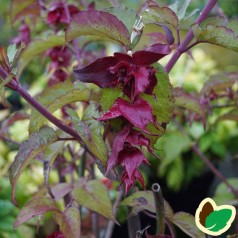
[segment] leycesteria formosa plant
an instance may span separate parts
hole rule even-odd
[[[41,161],[44,166],[44,188],[24,205],[14,224],[16,228],[35,216],[51,211],[55,222],[59,229],[46,237],[75,238],[88,236],[85,220],[92,215],[98,223],[94,227],[95,237],[99,237],[98,232],[106,228],[106,219],[110,220],[105,231],[105,238],[112,238],[112,229],[117,222],[116,217],[117,205],[132,207],[132,213],[145,212],[156,219],[156,234],[151,236],[145,227],[133,228],[128,221],[131,232],[130,238],[141,237],[145,234],[147,238],[175,237],[172,224],[180,228],[191,237],[206,237],[196,226],[193,216],[185,212],[175,213],[163,197],[159,184],[153,184],[152,191],[147,187],[143,174],[145,169],[150,169],[150,157],[155,157],[160,160],[154,144],[164,135],[168,123],[178,117],[187,122],[200,121],[206,128],[206,113],[211,111],[212,101],[222,98],[235,99],[234,87],[235,81],[232,74],[228,74],[229,81],[212,82],[212,86],[208,84],[204,86],[199,95],[192,95],[179,88],[172,88],[168,74],[183,53],[187,52],[191,56],[190,48],[202,42],[215,44],[238,52],[238,21],[234,19],[228,21],[224,16],[208,17],[216,4],[217,0],[209,0],[201,12],[196,9],[190,14],[186,13],[191,0],[184,0],[180,8],[178,2],[164,7],[154,0],[145,1],[138,12],[124,7],[116,7],[118,1],[109,1],[115,6],[96,11],[97,4],[84,1],[41,1],[13,0],[11,10],[12,23],[21,22],[17,35],[11,41],[15,45],[10,45],[7,50],[0,48],[0,67],[1,89],[5,87],[17,92],[32,107],[30,115],[17,114],[5,120],[3,124],[9,126],[20,120],[29,119],[29,139],[21,144],[9,172],[10,181],[12,188],[12,202],[17,204],[15,192],[20,175],[33,159]],[[20,79],[24,80],[24,72],[40,55],[45,72],[45,88],[37,97],[32,97],[20,83]],[[203,155],[195,144],[192,149],[207,165],[237,196],[237,192]],[[49,178],[51,169],[59,174],[59,183],[51,187]],[[114,190],[118,196],[113,207],[107,190]],[[8,138],[9,130],[2,128],[2,138]],[[95,162],[102,174],[97,178]],[[180,31],[186,31],[185,38],[181,38]],[[85,213],[82,207],[88,208],[90,212]],[[180,118],[181,108],[186,112]],[[35,30],[29,22],[37,24]],[[54,114],[59,108],[61,114]],[[59,200],[65,201],[63,207]],[[120,181],[116,186],[113,181]],[[137,191],[141,186],[143,191]],[[162,58],[165,68],[161,63]]]

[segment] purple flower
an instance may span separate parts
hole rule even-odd
[[[12,43],[18,44],[25,43],[27,45],[29,44],[30,40],[30,28],[28,26],[24,21],[19,28],[18,30],[18,34],[19,32],[18,36],[12,39]]]

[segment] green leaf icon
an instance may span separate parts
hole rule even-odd
[[[232,214],[232,210],[227,208],[224,209],[212,211],[206,218],[205,223],[205,227],[209,230],[215,232],[219,231],[225,227],[226,227],[228,222],[231,218]]]

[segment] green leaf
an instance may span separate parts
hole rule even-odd
[[[234,109],[221,116],[216,120],[216,123],[222,120],[227,120],[238,121],[238,109]]]
[[[172,222],[177,226],[183,231],[191,237],[194,238],[204,238],[206,237],[204,233],[198,229],[195,223],[195,218],[191,214],[183,212],[179,212],[173,215]]]
[[[79,209],[75,207],[69,207],[62,213],[56,212],[54,215],[55,220],[58,225],[59,225],[59,229],[63,234],[65,238],[80,238],[80,222],[81,224]]]
[[[77,203],[85,207],[102,215],[107,218],[115,221],[115,218],[113,214],[111,201],[106,187],[101,181],[97,180],[91,180],[80,186],[76,187],[73,191],[73,196]]]
[[[156,23],[169,25],[177,29],[178,25],[178,18],[173,10],[172,10],[168,7],[161,7],[157,5],[150,5],[152,6],[148,6],[146,10],[144,11],[142,15],[143,17],[143,21],[145,24],[152,23]]]
[[[160,64],[155,64],[156,71],[156,75],[158,82],[153,92],[156,96],[152,95],[143,94],[141,97],[148,101],[151,105],[153,109],[153,113],[156,117],[158,122],[162,124],[168,124],[171,119],[174,107],[174,99],[172,89],[168,75]],[[160,126],[160,130],[159,132],[155,131],[161,136],[164,134],[165,130],[164,126]]]
[[[103,88],[101,91],[100,104],[101,106],[103,111],[106,111],[110,109],[114,103],[117,98],[120,97],[120,96],[122,93],[121,89],[116,88],[112,90],[111,88]]]
[[[157,212],[156,211],[154,198],[153,193],[152,191],[138,191],[140,192],[136,192],[124,199],[120,204],[120,206],[128,206],[133,207],[132,213],[137,213],[144,210],[147,210],[153,213]],[[165,216],[166,218],[171,219],[173,216],[173,211],[168,202],[164,200],[165,210]]]
[[[58,211],[58,208],[56,203],[52,198],[46,197],[35,197],[26,203],[18,215],[14,224],[14,229],[15,229],[20,225],[24,223],[30,219],[35,216],[40,215],[48,211]]]
[[[189,110],[193,112],[194,112],[200,116],[203,122],[203,125],[205,128],[206,124],[206,115],[204,106],[201,104],[199,98],[194,96],[190,94],[185,92],[182,88],[175,88],[174,90],[175,104],[177,107],[181,107]]]
[[[221,205],[225,204],[230,205],[238,205],[238,202],[235,195],[234,194],[224,183],[220,183],[222,184],[219,184],[215,191],[215,193],[213,199],[214,200],[216,204]],[[237,190],[238,190],[238,179],[234,177],[235,178],[231,178],[227,179],[227,181],[231,186]]]
[[[205,227],[209,230],[215,232],[216,232],[226,227],[228,222],[230,219],[232,215],[232,210],[228,209],[219,209],[221,210],[216,210],[210,213],[206,218],[205,223]]]
[[[38,154],[44,150],[49,144],[54,142],[57,140],[57,136],[53,129],[49,127],[44,127],[39,130],[39,131],[32,134],[27,141],[26,141],[22,144],[21,145],[12,165],[11,165],[9,173],[10,182],[12,187],[12,191],[11,198],[12,196],[12,200],[16,205],[15,194],[15,189],[18,179],[22,172]]]
[[[54,47],[56,46],[60,46],[64,45],[65,41],[65,39],[63,35],[58,35],[54,34],[56,35],[49,35],[46,37],[42,39],[39,39],[32,41],[31,42],[23,52],[19,60],[18,67],[18,75],[20,75],[28,64],[36,57],[43,53],[49,49]]]
[[[72,84],[69,80],[64,82],[56,84],[52,86],[45,89],[40,95],[36,97],[37,101],[41,103],[44,107],[46,107],[48,111],[52,113],[59,109],[65,105],[73,102],[82,101],[88,101],[90,96],[90,91],[91,90],[87,89],[85,85],[81,83],[73,84]],[[37,111],[33,108],[32,111],[30,118],[29,129],[29,133],[35,132],[35,131],[39,130],[46,121],[47,123],[47,119]]]
[[[67,42],[69,42],[76,38],[80,36],[90,35],[102,37],[115,41],[123,45],[128,49],[130,45],[130,35],[127,28],[117,17],[109,13],[101,11],[95,10],[89,10],[87,11],[82,11],[73,17],[66,31],[66,38]]]
[[[196,39],[198,43],[201,42],[205,42],[217,45],[234,51],[238,51],[238,30],[235,26],[235,24],[238,24],[238,21],[233,19],[231,25],[228,24],[224,18],[222,23],[220,19],[218,22],[214,21],[214,18],[208,18],[205,23],[203,23],[200,27],[198,24],[194,24],[192,27],[193,32]]]
[[[107,153],[107,149],[101,133],[102,129],[102,124],[94,118],[98,118],[100,116],[98,111],[96,108],[95,104],[90,104],[84,112],[82,120],[80,120],[76,112],[70,109],[68,110],[67,111],[71,118],[74,127],[86,145],[91,151],[95,156],[98,159],[102,162],[104,166],[106,165],[107,157],[108,157]]]
[[[137,16],[136,12],[128,8],[124,7],[111,7],[104,10],[113,15],[122,22],[126,26],[129,33],[130,35],[131,33],[134,25],[136,20],[137,20]]]

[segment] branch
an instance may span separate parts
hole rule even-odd
[[[192,150],[200,157],[207,166],[215,175],[216,176],[232,191],[237,198],[238,198],[238,192],[227,180],[221,172],[220,174],[220,171],[215,168],[215,167],[203,153],[199,148],[197,145],[198,144],[196,144],[192,146]]]
[[[192,40],[194,36],[193,31],[191,28],[189,31],[182,42],[177,49],[167,64],[165,68],[167,73],[169,73],[181,55],[185,50],[189,44]],[[201,24],[211,11],[216,4],[217,2],[217,0],[208,0],[207,4],[206,5],[197,19],[195,23],[196,23],[199,25]]]

